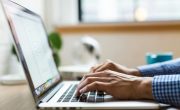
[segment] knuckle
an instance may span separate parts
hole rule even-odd
[[[92,78],[89,77],[85,80],[89,83],[92,81]]]
[[[105,73],[109,73],[111,71],[107,69],[108,70],[104,70]]]
[[[108,63],[107,66],[108,67],[110,68],[112,65],[111,63]]]
[[[114,63],[110,60],[108,60],[107,63],[111,65],[112,64]]]
[[[111,73],[111,77],[114,78],[118,78],[118,75],[114,73]]]
[[[84,79],[87,79],[89,76],[90,75],[84,75]]]
[[[110,65],[113,65],[113,62],[111,61],[110,60],[108,64]]]
[[[111,82],[115,80],[115,78],[108,78],[108,82]]]
[[[115,85],[119,83],[119,81],[117,80],[115,80],[111,82],[111,85]]]
[[[111,74],[111,70],[107,69],[108,70],[104,70],[104,73],[108,76],[112,75]]]
[[[98,88],[99,86],[99,84],[96,80],[94,83],[94,86]]]

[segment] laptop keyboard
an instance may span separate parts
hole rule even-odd
[[[69,86],[69,87],[63,94],[59,99],[58,102],[104,102],[104,92],[98,91],[94,91],[82,94],[78,97],[76,96],[76,92],[77,84],[75,85],[73,84]]]

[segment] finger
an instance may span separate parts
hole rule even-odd
[[[87,85],[83,88],[80,90],[81,95],[83,93],[84,93],[97,90],[98,91],[102,91],[107,92],[107,89],[109,85],[109,83],[101,82],[96,81],[92,83]]]
[[[109,69],[110,69],[111,63],[112,61],[111,60],[107,60],[103,65],[95,69],[94,72],[98,72],[103,71]]]
[[[79,96],[81,94],[80,91],[83,87],[96,81],[103,82],[110,82],[111,80],[112,79],[108,78],[103,77],[105,78],[94,77],[90,77],[85,80],[80,84],[78,86],[76,91],[76,95]]]
[[[95,66],[94,66],[90,69],[90,73],[94,73],[96,69],[102,66],[103,65],[105,64],[103,63],[100,64]]]
[[[111,60],[107,59],[106,62],[103,63],[96,66],[92,67],[90,72],[93,73],[97,71],[95,70],[97,70],[103,66],[103,65],[107,65],[108,63],[113,62]]]
[[[107,70],[105,71],[97,72],[93,74],[88,74],[83,77],[79,84],[81,84],[86,78],[91,77],[108,77],[109,75]]]
[[[78,86],[77,89],[79,86],[80,84],[81,86],[81,84],[86,78],[93,77],[109,77],[110,75],[109,71],[107,70],[105,71],[99,72],[92,74],[88,74],[83,77]],[[77,90],[77,94],[80,94],[78,92]]]
[[[123,78],[128,78],[128,79],[136,77],[136,76],[129,75],[122,73],[115,72],[109,76],[113,77],[117,77],[122,79]]]
[[[104,77],[88,77],[90,78],[86,78],[81,84],[79,84],[77,88],[77,92],[79,92],[79,90],[80,90],[87,85],[96,81],[103,82],[109,82],[113,79],[105,77]]]

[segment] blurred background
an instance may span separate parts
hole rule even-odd
[[[50,43],[52,47],[54,59],[60,68],[61,75],[66,80],[80,80],[84,74],[89,72],[89,67],[97,63],[103,62],[107,59],[110,59],[116,62],[129,67],[136,67],[142,65],[155,63],[180,57],[180,0],[11,0],[26,7],[40,15],[46,26]],[[0,110],[36,110],[33,101],[32,96],[30,96],[30,92],[26,85],[17,85],[20,84],[26,84],[26,79],[20,64],[16,57],[12,42],[8,36],[12,37],[11,34],[0,4],[0,92]],[[16,85],[14,86],[7,86],[1,85],[1,83],[7,85]]]
[[[48,32],[56,31],[62,35],[63,44],[62,49],[60,52],[61,60],[61,65],[73,65],[73,49],[75,42],[79,41],[83,36],[89,36],[97,40],[98,43],[100,44],[101,52],[100,62],[106,59],[110,59],[124,65],[131,67],[137,67],[135,66],[146,64],[145,60],[145,56],[147,52],[152,52],[156,53],[163,52],[173,52],[174,58],[180,57],[180,50],[179,52],[180,42],[180,4],[180,0],[12,0],[32,10],[40,15],[45,23],[47,28]],[[0,44],[1,46],[6,44]]]

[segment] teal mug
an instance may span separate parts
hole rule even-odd
[[[168,61],[173,59],[173,53],[171,52],[167,52],[169,53],[160,53],[156,54],[152,53],[147,53],[146,56],[146,60],[147,64],[152,64],[161,62]]]

